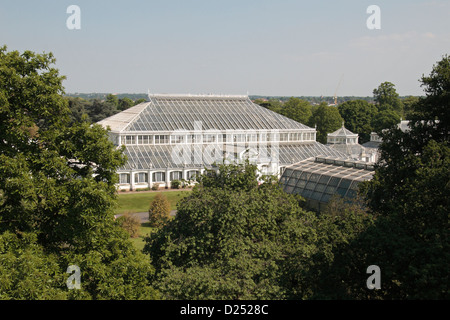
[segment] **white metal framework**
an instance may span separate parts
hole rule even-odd
[[[310,205],[318,209],[329,201],[332,196],[336,195],[349,198],[355,198],[357,191],[357,187],[360,182],[372,179],[374,172],[374,165],[363,161],[356,161],[347,159],[328,157],[316,157],[307,159],[287,167],[286,167],[280,180],[281,185],[287,193],[298,194],[307,199]]]
[[[206,168],[211,168],[214,162],[220,163],[226,160],[234,161],[241,160],[251,152],[259,168],[270,174],[279,175],[285,166],[318,155],[341,157],[345,155],[338,151],[316,142],[316,130],[258,105],[254,103],[246,96],[216,95],[177,95],[155,94],[149,96],[150,101],[138,105],[103,120],[98,123],[111,129],[109,135],[115,146],[126,145],[125,153],[128,158],[127,164],[119,170],[121,188],[139,188],[150,187],[156,182],[169,187],[172,180],[193,179]]]

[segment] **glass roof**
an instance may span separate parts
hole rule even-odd
[[[299,194],[303,197],[321,202],[328,202],[331,197],[336,194],[345,197],[351,198],[356,197],[357,187],[360,182],[371,179],[374,173],[373,166],[360,161],[353,161],[345,159],[333,158],[325,158],[308,159],[295,164],[286,168],[280,180],[281,185],[286,192],[294,194]]]
[[[210,166],[213,162],[222,163],[223,157],[223,151],[228,151],[227,147],[219,147],[215,149],[213,144],[187,144],[183,145],[127,145],[124,153],[128,156],[128,163],[118,171],[133,170],[150,170],[172,168],[201,168]],[[262,162],[278,159],[278,166],[284,166],[304,160],[308,158],[319,156],[338,157],[345,157],[345,155],[329,147],[316,142],[310,142],[308,143],[291,143],[285,144],[281,143],[274,146],[268,145],[266,149],[258,149],[261,163]],[[229,148],[235,148],[235,151],[239,153],[244,149],[241,146],[237,145]]]
[[[254,103],[246,96],[214,96],[202,95],[196,96],[184,95],[155,95],[150,97],[151,101],[124,127],[122,131],[129,132],[156,131],[194,130],[199,128],[194,128],[194,122],[201,122],[201,130],[256,130],[260,129],[265,130],[284,130],[289,129],[314,130],[314,129],[290,119]],[[109,120],[105,120],[103,125],[108,125]]]

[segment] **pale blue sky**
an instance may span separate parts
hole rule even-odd
[[[419,95],[423,92],[418,81],[422,75],[430,72],[433,65],[445,54],[450,54],[450,0],[425,1],[413,0],[384,1],[348,0],[337,1],[251,0],[174,0],[154,1],[132,0],[123,1],[47,0],[40,1],[0,0],[0,45],[6,44],[9,50],[31,50],[37,52],[53,52],[57,60],[56,67],[68,78],[64,83],[67,93],[82,92],[144,93],[148,90],[154,93],[205,93],[296,96],[307,95],[333,95],[342,78],[336,95],[371,96],[374,88],[386,80],[394,83],[400,95]],[[74,4],[81,8],[81,30],[70,30],[66,27],[67,7]],[[381,30],[370,30],[366,27],[367,7],[374,4],[381,8]]]

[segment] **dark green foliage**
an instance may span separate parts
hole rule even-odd
[[[135,105],[135,102],[129,98],[125,97],[121,99],[119,99],[118,104],[118,109],[121,111],[123,111]]]
[[[396,112],[391,109],[386,109],[379,112],[373,117],[372,122],[372,127],[374,132],[376,132],[380,134],[382,130],[391,128],[395,126],[400,123],[400,117]]]
[[[175,180],[171,181],[171,188],[174,189],[179,189],[181,185],[181,181],[179,180]]]
[[[411,119],[411,115],[414,109],[416,109],[416,107],[415,105],[419,102],[420,98],[416,96],[408,96],[403,99],[402,100],[403,105],[404,109],[404,118],[405,120],[409,120]]]
[[[196,179],[206,188],[212,188],[210,189],[220,188],[230,190],[237,190],[248,191],[254,189],[258,184],[257,178],[258,174],[254,166],[250,165],[247,161],[246,165],[220,165],[220,171],[209,169],[205,171],[205,173]]]
[[[355,290],[368,294],[365,282],[367,278],[366,269],[369,266],[364,258],[364,252],[357,252],[353,247],[360,246],[360,236],[374,225],[375,217],[367,207],[365,201],[360,197],[350,200],[335,196],[329,202],[326,209],[321,212],[315,225],[318,233],[317,246],[322,249],[315,253],[309,262],[311,266],[306,273],[293,272],[291,276],[298,283],[303,283],[304,287],[310,288],[309,299],[355,299],[353,292]],[[297,292],[296,298],[300,297]]]
[[[255,166],[248,165],[219,165],[219,173],[203,175],[200,179],[200,184],[195,187],[190,195],[179,202],[177,216],[162,229],[148,239],[144,251],[150,254],[158,271],[160,289],[166,298],[183,299],[280,299],[288,296],[292,286],[286,275],[286,257],[294,257],[301,271],[313,253],[318,251],[314,243],[317,234],[311,226],[315,219],[315,214],[305,212],[300,208],[296,198],[283,192],[277,184],[270,180],[258,186]]]
[[[385,290],[376,294],[383,298],[396,299],[448,299],[450,295],[448,286],[450,282],[448,267],[450,263],[449,225],[450,173],[449,122],[448,113],[450,88],[450,64],[446,55],[433,69],[429,77],[423,77],[422,82],[425,87],[426,97],[421,99],[415,106],[410,130],[406,132],[394,129],[382,133],[383,141],[380,147],[382,160],[379,164],[374,177],[365,187],[368,197],[370,208],[380,214],[376,227],[371,231],[361,236],[365,243],[366,254],[368,258],[376,259],[384,273]]]
[[[134,101],[134,105],[136,105],[146,102],[147,100],[143,98],[139,98],[141,99],[138,99]]]
[[[344,121],[345,127],[349,130],[359,135],[359,142],[362,143],[366,142],[370,140],[370,133],[374,130],[372,125],[374,117],[375,117],[378,111],[375,105],[370,104],[366,101],[362,100],[355,100],[351,101],[345,102],[338,106],[339,112]]]
[[[297,98],[292,97],[287,101],[285,102],[279,112],[283,115],[287,117],[303,124],[308,124],[312,116],[312,112],[311,105],[307,101],[301,100]]]
[[[450,130],[450,114],[449,110],[450,106],[450,56],[445,55],[433,68],[429,76],[423,76],[421,80],[426,94],[426,97],[420,99],[411,113],[411,118],[413,125],[413,130],[418,142],[416,148],[420,150],[420,146],[425,144],[424,142],[432,139],[438,142],[444,142],[448,145]]]
[[[317,107],[314,111],[310,123],[312,126],[316,125],[317,135],[316,140],[322,143],[327,143],[327,134],[335,131],[342,126],[343,120],[337,108],[333,106],[327,106],[326,104],[322,104]]]
[[[88,106],[88,114],[92,122],[97,122],[103,119],[111,116],[119,112],[116,105],[113,102],[109,101],[103,102],[97,99],[94,99]]]
[[[116,95],[108,94],[106,100],[102,100],[98,98],[92,98],[88,100],[78,97],[64,97],[68,102],[68,106],[70,111],[69,115],[72,123],[83,121],[93,122],[97,122],[115,114],[125,110],[141,102],[145,102],[145,99],[141,99],[134,101],[127,97],[119,98]]]
[[[253,101],[255,103],[263,107],[271,110],[280,114],[283,106],[283,104],[280,100],[272,98],[272,99],[265,100],[263,99],[257,99]]]
[[[16,236],[25,251],[15,252],[13,247],[4,247],[3,252],[8,259],[15,255],[18,265],[26,265],[19,260],[29,256],[36,266],[37,271],[47,269],[55,274],[56,280],[45,285],[37,285],[36,293],[30,295],[28,291],[16,290],[8,284],[2,274],[5,286],[2,293],[5,297],[11,295],[15,298],[64,297],[65,290],[60,296],[60,276],[70,264],[79,263],[83,276],[83,291],[69,294],[67,298],[135,298],[156,296],[149,284],[151,269],[148,259],[136,251],[129,241],[129,236],[114,220],[114,210],[117,204],[115,183],[119,180],[115,171],[126,161],[121,149],[117,150],[108,139],[107,131],[98,125],[91,125],[87,122],[71,122],[67,99],[63,97],[62,80],[57,70],[50,67],[54,60],[51,54],[41,55],[28,52],[21,54],[15,51],[7,53],[5,48],[0,48],[0,126],[2,134],[0,141],[0,235],[6,239]],[[33,240],[22,242],[21,238],[26,236]],[[11,278],[12,283],[20,283],[20,279]],[[134,265],[133,269],[127,269],[127,263]],[[130,290],[139,283],[136,291]],[[34,271],[30,271],[30,276],[35,275]],[[15,277],[20,273],[10,273]],[[113,280],[115,285],[109,285]]]
[[[108,94],[106,97],[106,103],[107,103],[115,107],[116,109],[119,105],[119,100],[117,96],[112,94]]]
[[[396,92],[395,85],[389,82],[383,82],[377,88],[373,90],[374,97],[378,110],[382,111],[385,110],[391,110],[395,111],[399,115],[403,115],[403,104],[400,98],[398,93]]]
[[[67,289],[66,284],[67,275],[61,269],[56,255],[45,253],[44,248],[37,243],[36,235],[24,233],[17,235],[5,231],[0,237],[0,300],[55,300],[68,299],[70,295]]]

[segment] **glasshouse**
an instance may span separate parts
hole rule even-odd
[[[125,145],[125,153],[128,158],[127,164],[119,170],[120,181],[119,188],[131,190],[152,187],[155,183],[162,187],[170,187],[172,181],[177,180],[192,181],[206,169],[215,168],[215,164],[248,160],[257,165],[262,174],[270,174],[280,177],[285,167],[311,157],[319,156],[346,157],[343,153],[316,141],[316,130],[281,115],[252,102],[248,96],[226,95],[182,95],[154,94],[149,96],[149,100],[103,120],[97,123],[110,128],[110,138],[116,146]]]
[[[374,164],[363,161],[358,161],[333,157],[327,157],[317,156],[317,157],[304,160],[290,166],[286,167],[280,180],[281,185],[286,193],[298,194],[305,198],[308,206],[317,210],[323,209],[331,198],[336,195],[350,199],[355,197],[357,193],[357,187],[360,182],[372,179],[374,172]]]

